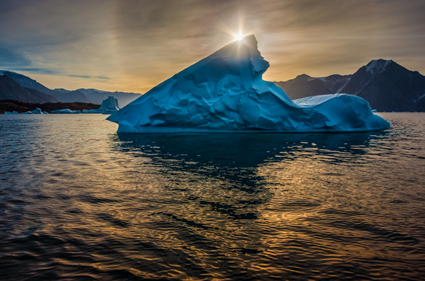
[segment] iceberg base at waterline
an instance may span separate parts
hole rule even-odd
[[[67,108],[65,109],[59,109],[53,110],[49,113],[54,114],[79,114],[82,112],[79,110],[72,110]]]
[[[8,112],[4,112],[4,114],[50,114],[47,112],[45,112],[41,110],[41,109],[37,107],[37,108],[31,111],[23,112],[24,113],[19,113],[16,111]]]
[[[292,101],[276,84],[262,80],[262,76],[270,64],[264,60],[257,48],[257,41],[252,34],[228,45],[209,56],[187,68],[155,87],[139,98],[108,117],[107,120],[120,124],[117,133],[205,132],[341,132],[368,131],[386,129],[390,127],[390,123],[373,113],[367,101],[359,97],[342,94],[316,96]]]

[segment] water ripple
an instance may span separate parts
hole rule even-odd
[[[190,134],[115,135],[116,125],[108,122],[100,115],[64,116],[1,116],[0,160],[0,271],[3,280],[417,280],[425,277],[425,130],[425,114],[393,114],[383,116],[392,122],[393,129],[383,132],[340,134]]]

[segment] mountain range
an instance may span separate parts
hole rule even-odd
[[[118,92],[111,92],[92,89],[83,89],[83,88],[72,91],[63,89],[50,89],[33,79],[24,75],[8,71],[0,71],[0,100],[16,100],[24,102],[37,103],[58,102],[67,103],[78,102],[100,104],[109,96],[113,96],[118,99],[120,108],[126,105],[140,96],[138,93]]]
[[[50,95],[44,93],[32,88],[24,87],[7,75],[2,75],[4,76],[0,76],[0,100],[16,100],[24,102],[40,103],[53,102],[57,102],[56,98]]]
[[[359,68],[353,75],[333,75],[318,78],[302,74],[291,80],[276,82],[292,100],[311,96],[340,93],[344,93],[359,96],[368,101],[372,109],[379,111],[393,111],[397,112],[410,111],[425,111],[425,77],[416,71],[411,71],[391,60],[380,59],[371,61],[366,65]],[[99,104],[109,96],[113,96],[118,100],[120,108],[139,97],[139,93],[117,92],[111,92],[94,89],[78,89],[73,91],[59,88],[53,90],[24,75],[8,71],[0,71],[0,100],[15,100],[34,103],[61,102],[65,103],[76,102]]]
[[[375,109],[380,112],[387,111],[403,112],[404,111],[425,111],[425,77],[416,71],[411,71],[391,60],[386,60],[381,59],[372,61],[358,69],[353,75],[333,75],[326,77],[315,78],[304,74],[298,76],[294,79],[275,83],[282,88],[291,99],[297,99],[311,96],[328,94],[343,93],[354,95],[361,97],[368,101],[372,109]]]
[[[91,101],[89,102],[96,104],[100,104],[106,99],[110,96],[113,96],[118,99],[119,105],[121,108],[134,100],[142,94],[127,92],[119,92],[117,91],[113,92],[105,91],[94,89],[89,89],[81,88],[77,90],[73,91],[68,90],[60,88],[56,88],[55,91],[60,92],[64,94],[73,95],[76,91],[81,93]]]

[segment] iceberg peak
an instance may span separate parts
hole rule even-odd
[[[261,55],[257,47],[258,43],[254,35],[248,35],[240,40],[231,43],[185,69],[150,90],[139,98],[113,114],[106,119],[119,124],[118,132],[148,133],[153,132],[183,132],[218,131],[256,131],[260,130],[286,132],[366,131],[389,128],[389,123],[380,117],[373,114],[367,102],[359,97],[344,95],[327,96],[323,99],[304,99],[300,102],[290,100],[283,90],[273,83],[262,80],[262,75],[270,65]]]

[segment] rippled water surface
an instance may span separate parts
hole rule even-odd
[[[0,115],[0,280],[142,280],[146,279],[297,280],[421,280],[425,274],[425,113],[389,113],[381,115],[392,123],[392,129],[383,132],[340,134],[193,134],[116,135],[116,124],[105,121],[104,115],[19,115]]]

